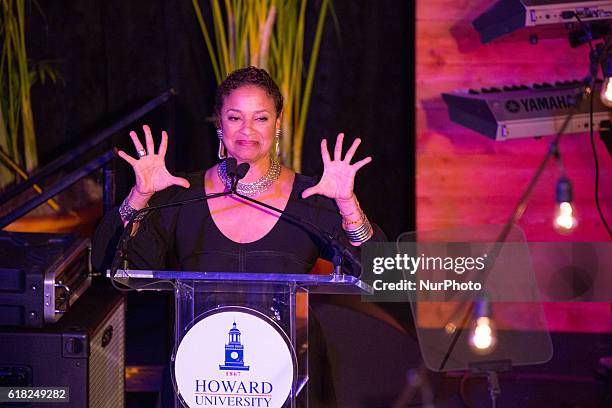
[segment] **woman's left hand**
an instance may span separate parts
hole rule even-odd
[[[347,200],[353,197],[354,180],[357,171],[371,161],[372,157],[367,157],[359,161],[352,164],[350,163],[361,141],[358,137],[348,150],[343,160],[342,157],[342,150],[344,134],[340,133],[337,138],[334,150],[334,156],[333,161],[330,157],[326,139],[322,140],[321,145],[321,152],[324,168],[323,174],[318,184],[305,190],[302,194],[302,198],[306,198],[312,195],[317,194],[325,196],[332,199],[341,200]]]

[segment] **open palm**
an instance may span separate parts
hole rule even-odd
[[[142,195],[151,195],[172,185],[178,185],[186,188],[189,187],[189,183],[186,179],[174,176],[167,170],[165,162],[165,155],[167,150],[168,140],[167,132],[163,131],[158,153],[155,154],[153,138],[149,126],[145,125],[143,127],[145,135],[146,151],[144,148],[135,131],[130,132],[130,136],[140,157],[137,159],[132,157],[123,151],[118,151],[118,155],[132,166],[135,174],[136,182],[135,190]]]
[[[330,157],[327,144],[327,140],[322,140],[321,145],[321,152],[324,168],[323,174],[318,184],[305,190],[302,194],[302,198],[306,198],[312,195],[317,194],[325,196],[329,198],[341,200],[348,200],[353,196],[354,181],[357,171],[371,161],[371,157],[367,157],[353,164],[350,163],[361,141],[360,139],[356,139],[348,150],[343,160],[342,157],[342,150],[344,134],[340,133],[337,137],[336,143],[334,149],[334,156],[333,161]]]

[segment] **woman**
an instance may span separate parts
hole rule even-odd
[[[266,203],[313,222],[355,247],[381,232],[372,227],[361,209],[353,191],[355,173],[371,161],[370,157],[350,164],[361,140],[356,139],[342,158],[343,134],[338,134],[332,159],[329,154],[326,139],[320,143],[324,172],[316,186],[312,179],[295,173],[277,162],[283,100],[278,87],[264,70],[248,67],[234,72],[218,87],[215,106],[221,157],[227,155],[250,165],[250,170],[238,186],[240,191]],[[152,212],[142,224],[130,242],[128,262],[133,268],[164,269],[169,250],[174,249],[178,268],[185,270],[304,273],[308,272],[320,254],[329,255],[321,244],[305,230],[284,220],[279,221],[279,215],[234,197],[228,196],[190,205]],[[118,154],[132,166],[137,182],[119,209],[119,215],[107,217],[96,235],[96,243],[111,243],[102,251],[96,251],[94,259],[98,265],[107,264],[114,243],[110,236],[115,236],[135,211],[149,205],[166,201],[176,201],[224,191],[228,184],[222,163],[207,170],[203,178],[198,174],[183,178],[171,175],[166,168],[164,160],[169,135],[163,132],[159,150],[155,152],[151,130],[144,125],[145,143],[144,147],[135,132],[129,132],[139,157],[135,158],[120,150]]]
[[[219,140],[219,158],[233,157],[250,165],[250,169],[238,186],[238,191],[317,225],[355,248],[373,237],[381,239],[383,234],[371,225],[363,212],[353,191],[355,173],[371,161],[370,157],[351,163],[360,142],[357,138],[342,157],[343,134],[338,134],[332,158],[325,139],[321,144],[324,172],[319,182],[296,173],[278,163],[281,120],[283,102],[280,90],[264,69],[248,67],[232,72],[217,89],[215,105]],[[273,212],[233,196],[227,196],[198,203],[154,211],[136,225],[137,230],[129,243],[128,256],[130,269],[163,269],[172,263],[176,269],[201,271],[230,272],[308,273],[318,257],[332,258],[328,248],[306,229]],[[137,182],[118,210],[105,217],[94,238],[94,264],[100,269],[107,267],[122,228],[139,208],[164,202],[173,202],[228,190],[229,183],[223,162],[207,170],[204,175],[198,174],[185,178],[173,176],[166,168],[164,160],[169,136],[163,131],[159,151],[155,151],[151,129],[144,125],[145,146],[135,132],[129,132],[139,158],[135,158],[122,151],[117,154],[132,166]],[[349,272],[353,266],[345,265]]]

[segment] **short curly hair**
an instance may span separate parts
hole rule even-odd
[[[243,86],[257,86],[263,90],[273,99],[277,115],[280,114],[283,108],[283,97],[278,86],[271,77],[266,70],[251,66],[238,69],[230,73],[218,87],[216,91],[214,108],[215,112],[216,120],[220,122],[221,116],[221,111],[225,98],[231,94],[231,92]]]

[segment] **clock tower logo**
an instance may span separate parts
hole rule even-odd
[[[223,365],[219,365],[219,370],[232,370],[249,371],[249,366],[244,366],[244,346],[241,342],[241,333],[238,329],[235,321],[232,328],[228,331],[229,340],[225,347],[225,362]]]

